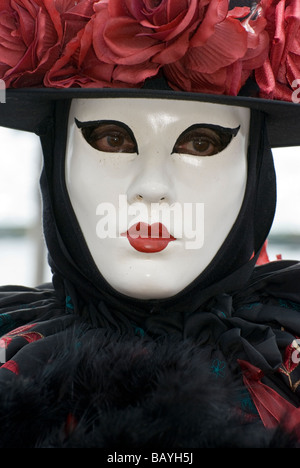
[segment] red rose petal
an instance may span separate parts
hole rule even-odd
[[[148,28],[148,30],[145,34],[157,40],[161,40],[166,41],[172,39],[171,34],[173,35],[173,32],[176,27],[183,19],[185,15],[185,13],[183,10],[174,20],[169,23],[158,25],[153,24],[147,19],[141,20],[140,23],[143,27]],[[174,34],[175,38],[176,34]]]
[[[162,49],[163,45],[158,44],[150,37],[143,35],[145,29],[130,18],[121,18],[119,19],[110,19],[107,23],[104,30],[104,39],[106,44],[115,56],[116,63],[127,65],[140,63],[149,59],[155,53]]]
[[[258,84],[261,91],[262,92],[266,95],[271,95],[274,89],[275,85],[275,79],[271,64],[268,58],[261,67],[255,71],[255,75],[257,83]]]
[[[221,68],[229,65],[244,56],[247,50],[247,34],[239,22],[230,18],[228,18],[221,23],[215,26],[215,34],[211,35],[205,44],[201,47],[190,48],[186,58],[186,64],[190,69],[205,73],[215,73]]]
[[[147,63],[147,67],[143,62],[143,64],[137,65],[133,67],[131,66],[126,66],[120,65],[116,67],[113,73],[113,79],[116,81],[121,81],[126,83],[137,84],[141,85],[144,81],[146,79],[156,75],[159,69],[159,65],[152,63]]]
[[[158,31],[150,36],[158,40],[170,41],[175,38],[183,32],[192,24],[196,21],[196,15],[198,4],[198,0],[192,0],[187,11],[181,10],[175,18],[167,23],[164,23],[160,25],[153,25],[147,20],[141,21],[141,24]]]
[[[215,31],[215,25],[218,24],[224,20],[228,11],[228,0],[210,0],[209,4],[204,17],[196,32],[191,40],[190,46],[193,47],[199,46],[205,43],[208,39]]]
[[[26,49],[26,47],[22,39],[17,37],[12,37],[12,31],[14,30],[15,24],[11,17],[7,14],[3,13],[0,18],[0,35],[1,39],[0,44],[0,51],[1,63],[9,65],[7,66],[13,67],[20,59],[24,53]]]
[[[163,50],[154,56],[152,60],[163,65],[176,62],[184,56],[188,49],[189,43],[189,37],[190,33],[191,32],[187,31],[178,38],[178,39],[168,46]]]
[[[108,12],[110,17],[119,17],[128,16],[128,12],[130,12],[130,3],[134,5],[136,5],[137,9],[141,9],[143,5],[143,1],[141,0],[137,0],[134,2],[131,1],[129,4],[128,6],[126,0],[108,0],[110,1],[99,2],[95,6],[95,11],[99,11],[99,9],[98,5],[102,8],[102,3],[104,8],[108,8]]]
[[[28,10],[23,8],[23,5],[19,5],[15,1],[14,8],[18,16],[19,24],[19,33],[27,47],[30,46],[34,38],[35,26],[35,17],[38,15],[39,11],[36,4],[35,7],[33,7],[31,3],[28,6]]]

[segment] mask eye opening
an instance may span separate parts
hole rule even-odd
[[[194,124],[183,131],[177,139],[173,148],[172,153],[187,154],[202,157],[212,156],[221,152],[229,145],[231,141],[237,134],[240,128],[240,125],[236,128],[229,128],[211,124]]]
[[[84,138],[90,145],[96,149],[102,151],[93,145],[93,141],[92,135],[98,128],[107,126],[107,127],[111,126],[113,127],[131,142],[131,147],[129,152],[139,154],[138,147],[134,134],[130,127],[123,122],[114,120],[104,120],[88,121],[82,122],[75,118],[75,122],[76,126],[80,129],[82,134]],[[120,151],[125,153],[127,151]]]

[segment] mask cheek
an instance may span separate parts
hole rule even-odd
[[[178,154],[173,155],[178,181],[177,190],[183,200],[192,202],[197,206],[203,205],[204,216],[204,242],[201,254],[207,258],[207,262],[214,257],[228,235],[238,215],[243,202],[247,180],[247,155],[245,151],[244,138],[237,138],[223,151],[216,155],[208,157],[199,157]],[[186,226],[191,223],[194,227],[190,227],[190,232],[195,231],[195,218],[191,217],[186,221]]]

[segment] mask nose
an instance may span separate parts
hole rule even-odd
[[[175,200],[175,189],[173,181],[171,165],[171,156],[168,151],[163,151],[157,152],[153,151],[149,152],[140,153],[140,159],[138,162],[138,167],[130,185],[129,184],[127,195],[129,203],[140,202],[147,204],[156,203],[163,203],[172,204]]]

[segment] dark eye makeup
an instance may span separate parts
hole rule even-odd
[[[240,127],[234,128],[228,128],[211,124],[194,124],[181,133],[176,142],[173,148],[172,153],[186,154],[196,156],[211,156],[223,151],[237,134]],[[109,153],[134,153],[138,154],[138,146],[136,140],[132,131],[125,123],[113,120],[105,120],[81,122],[75,118],[76,125],[82,132],[84,138],[96,150]]]
[[[209,124],[194,124],[183,132],[178,138],[174,146],[172,153],[176,153],[187,154],[197,156],[211,156],[220,153],[228,146],[232,139],[232,138],[236,136],[240,127],[234,128],[235,129]]]
[[[75,122],[78,128],[81,129],[83,137],[92,147],[102,152],[121,153],[138,153],[138,147],[133,132],[125,123],[113,120],[106,120],[85,122],[81,122],[75,118]]]

